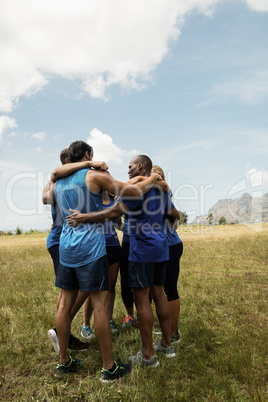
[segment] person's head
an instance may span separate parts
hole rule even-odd
[[[165,175],[163,170],[160,166],[156,165],[153,165],[152,168],[151,172],[153,173],[157,173],[160,174],[160,175],[164,181],[165,179]]]
[[[152,163],[151,159],[148,156],[144,155],[140,155],[133,157],[129,164],[129,168],[128,173],[130,179],[139,175],[144,176],[149,176],[152,168]]]
[[[71,143],[68,150],[69,154],[70,161],[71,163],[80,161],[85,160],[89,160],[91,161],[93,157],[93,150],[91,146],[85,142],[83,141],[76,141],[72,143]]]
[[[70,163],[68,148],[66,148],[62,150],[60,154],[60,160],[62,164],[63,165],[69,163]]]

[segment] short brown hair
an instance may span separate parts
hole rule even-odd
[[[66,162],[66,158],[69,158],[69,155],[68,148],[66,148],[62,150],[60,154],[60,160],[63,166]]]

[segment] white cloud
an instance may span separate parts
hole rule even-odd
[[[150,74],[168,53],[171,42],[178,38],[185,16],[194,10],[210,16],[217,4],[228,0],[152,0],[120,1],[100,0],[96,2],[78,2],[74,0],[43,1],[29,0],[10,0],[1,5],[0,21],[1,31],[0,54],[0,110],[6,113],[11,112],[21,96],[30,96],[43,88],[52,76],[58,76],[72,80],[80,80],[83,89],[93,97],[107,99],[106,90],[112,85],[119,84],[125,89],[142,90],[151,79]],[[261,11],[267,10],[267,0],[245,0],[251,9]]]
[[[0,117],[0,146],[2,141],[2,136],[5,130],[10,129],[8,128],[13,128],[17,127],[17,123],[16,123],[15,119],[8,117],[10,116],[3,115],[1,116]]]
[[[46,133],[44,132],[40,132],[33,134],[31,137],[38,140],[43,141],[46,135]]]
[[[255,11],[264,12],[268,11],[268,1],[266,0],[246,0],[247,5],[253,10]]]
[[[112,138],[108,134],[104,134],[96,128],[94,129],[90,131],[90,135],[87,140],[87,143],[93,147],[94,156],[94,160],[98,160],[102,161],[102,160],[109,164],[114,165],[120,165],[124,163],[124,158],[128,157],[129,158],[140,153],[135,149],[128,151],[121,148],[114,144]]]

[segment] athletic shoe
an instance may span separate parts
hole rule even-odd
[[[72,372],[77,372],[82,366],[82,362],[84,362],[80,359],[73,359],[70,355],[70,359],[67,363],[63,364],[58,364],[56,368],[55,373],[54,375],[57,377],[62,377],[60,376],[65,375]]]
[[[112,334],[114,334],[118,332],[118,329],[115,324],[115,320],[113,319],[111,320],[110,321],[110,325]]]
[[[122,328],[126,328],[131,326],[135,324],[136,320],[135,316],[127,315],[124,319],[122,326]]]
[[[131,356],[129,357],[129,361],[131,361],[133,365],[139,365],[148,367],[149,366],[154,367],[158,367],[159,366],[159,362],[156,355],[154,355],[148,360],[145,359],[143,355],[141,349],[135,356]]]
[[[90,327],[91,326],[82,326],[81,329],[81,336],[88,341],[95,338],[95,335]]]
[[[89,343],[80,341],[80,340],[71,334],[70,336],[69,343],[69,349],[71,350],[80,351],[84,351],[88,349],[89,347]]]
[[[112,371],[103,369],[102,367],[101,373],[101,377],[100,380],[105,383],[110,382],[115,382],[116,380],[117,379],[123,376],[131,371],[131,367],[130,364],[123,364],[119,359],[115,361],[114,361],[116,368]]]
[[[176,332],[176,335],[173,335],[171,332],[170,335],[171,343],[172,345],[180,342],[181,338],[180,337],[180,332],[178,329]]]
[[[169,346],[165,348],[165,347],[162,346],[161,341],[159,341],[155,348],[157,352],[159,352],[163,354],[168,358],[172,358],[176,356],[176,354],[173,346]]]
[[[47,334],[49,339],[51,342],[56,353],[57,354],[59,355],[59,346],[57,332],[56,333],[56,328],[52,329],[50,329]]]

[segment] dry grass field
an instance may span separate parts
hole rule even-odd
[[[47,337],[47,330],[54,326],[57,290],[54,286],[54,273],[50,256],[46,249],[46,234],[38,233],[16,236],[0,236],[0,400],[7,401],[220,401],[268,401],[268,328],[267,324],[268,276],[268,224],[261,225],[191,226],[180,227],[179,232],[184,244],[184,254],[181,261],[181,273],[179,283],[179,291],[181,298],[181,343],[176,346],[176,356],[173,360],[160,357],[160,366],[156,369],[135,368],[129,375],[113,384],[104,384],[99,381],[101,365],[101,359],[97,341],[93,341],[88,352],[76,355],[84,360],[84,371],[59,381],[53,375],[58,360]],[[141,345],[138,328],[126,332],[120,331],[118,336],[113,338],[114,356],[126,361],[128,356],[138,351]],[[125,315],[118,280],[114,317],[119,327]],[[79,337],[82,315],[80,311],[72,325],[72,332]]]

